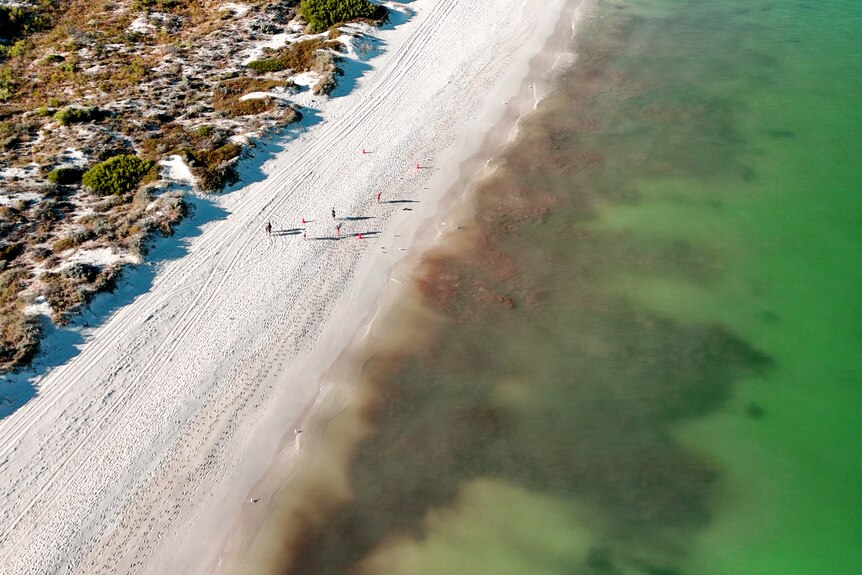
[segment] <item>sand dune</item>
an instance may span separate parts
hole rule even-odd
[[[322,118],[261,167],[266,178],[214,199],[227,216],[204,224],[201,233],[188,240],[185,256],[160,264],[150,289],[116,312],[94,331],[74,358],[47,373],[38,383],[38,395],[0,423],[0,563],[3,573],[187,573],[205,570],[249,498],[253,486],[279,452],[291,453],[294,427],[317,398],[321,373],[368,318],[393,265],[410,250],[412,238],[459,175],[459,162],[478,149],[488,128],[498,122],[527,75],[529,58],[540,51],[563,11],[566,0],[418,0],[391,4],[399,12],[392,25],[373,32],[383,47],[347,94],[331,99],[306,101]],[[273,223],[273,237],[262,232],[267,220]],[[341,222],[340,239],[334,239],[336,221]]]

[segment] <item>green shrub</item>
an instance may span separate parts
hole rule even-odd
[[[93,108],[66,107],[54,113],[53,119],[63,126],[74,123],[81,123],[90,121],[97,118],[97,111]]]
[[[321,32],[338,23],[362,19],[381,20],[386,17],[386,8],[371,3],[367,0],[302,0],[299,11],[301,16],[307,21],[312,32]]]
[[[154,167],[155,163],[139,159],[133,155],[118,155],[96,165],[82,175],[82,182],[84,186],[91,189],[99,195],[120,195],[134,190],[146,174]]]
[[[247,64],[248,68],[260,73],[275,72],[282,71],[288,68],[287,64],[279,58],[271,58],[269,59],[264,59],[252,61]]]
[[[279,50],[270,58],[249,62],[248,67],[260,73],[269,72],[276,72],[289,69],[296,74],[314,69],[316,60],[321,56],[327,56],[332,59],[330,54],[318,52],[322,50],[334,50],[339,51],[344,48],[339,41],[328,41],[317,38],[292,43]]]
[[[14,39],[20,36],[27,36],[36,32],[50,28],[52,24],[51,18],[47,11],[54,9],[46,2],[39,6],[29,6],[25,5],[13,6],[0,6],[0,35],[9,39]]]
[[[10,58],[14,58],[22,56],[27,52],[30,46],[26,40],[20,40],[9,46],[0,45],[0,58],[6,57]]]
[[[50,182],[62,185],[68,185],[80,182],[83,174],[83,170],[76,168],[56,168],[47,174],[47,178]]]
[[[0,102],[4,102],[7,101],[13,97],[17,89],[18,85],[15,79],[15,77],[12,71],[8,66],[0,67]]]
[[[5,150],[13,147],[20,141],[22,134],[21,126],[17,123],[7,122],[0,122],[0,149]]]

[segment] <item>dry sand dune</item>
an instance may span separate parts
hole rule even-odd
[[[185,573],[205,571],[249,497],[254,484],[293,435],[289,433],[317,398],[321,373],[368,318],[393,265],[405,255],[418,228],[435,210],[442,195],[458,177],[460,159],[477,150],[487,129],[500,119],[525,78],[529,59],[540,51],[564,9],[575,5],[565,0],[419,0],[391,5],[404,15],[374,34],[384,47],[347,95],[315,103],[322,119],[261,167],[267,177],[214,200],[227,216],[205,224],[182,257],[161,263],[151,288],[104,321],[74,358],[47,373],[38,383],[38,396],[0,422],[0,563],[3,573]],[[342,222],[341,239],[336,240],[332,206]],[[273,222],[274,237],[263,234],[265,221]],[[307,240],[297,231],[304,216]]]

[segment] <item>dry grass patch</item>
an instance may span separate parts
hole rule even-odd
[[[234,117],[257,115],[263,113],[272,109],[275,102],[274,98],[268,97],[262,98],[252,98],[244,100],[236,100],[226,111],[229,117]]]
[[[216,110],[225,110],[230,108],[244,95],[255,92],[267,92],[277,87],[286,86],[285,81],[262,78],[248,77],[240,77],[222,81],[213,91],[213,105]]]

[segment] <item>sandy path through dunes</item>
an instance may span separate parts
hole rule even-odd
[[[453,149],[467,151],[478,144],[476,134],[502,114],[504,94],[516,92],[527,59],[538,51],[559,17],[566,0],[420,0],[391,6],[409,15],[405,22],[374,32],[385,46],[351,94],[324,102],[307,102],[320,109],[324,119],[264,166],[267,179],[216,199],[229,216],[206,225],[183,258],[163,263],[150,290],[108,318],[72,360],[48,373],[38,384],[39,395],[0,423],[0,561],[2,573],[188,573],[200,569],[215,553],[249,496],[250,489],[282,447],[282,437],[315,401],[321,372],[366,318],[368,294],[385,284],[385,273],[405,252],[410,237],[458,173]],[[307,235],[263,235],[263,223],[270,219],[276,231],[298,228],[302,216],[309,220]],[[343,221],[342,240],[321,239],[335,234],[332,207]],[[419,203],[375,203],[377,191],[387,200],[414,200]]]

